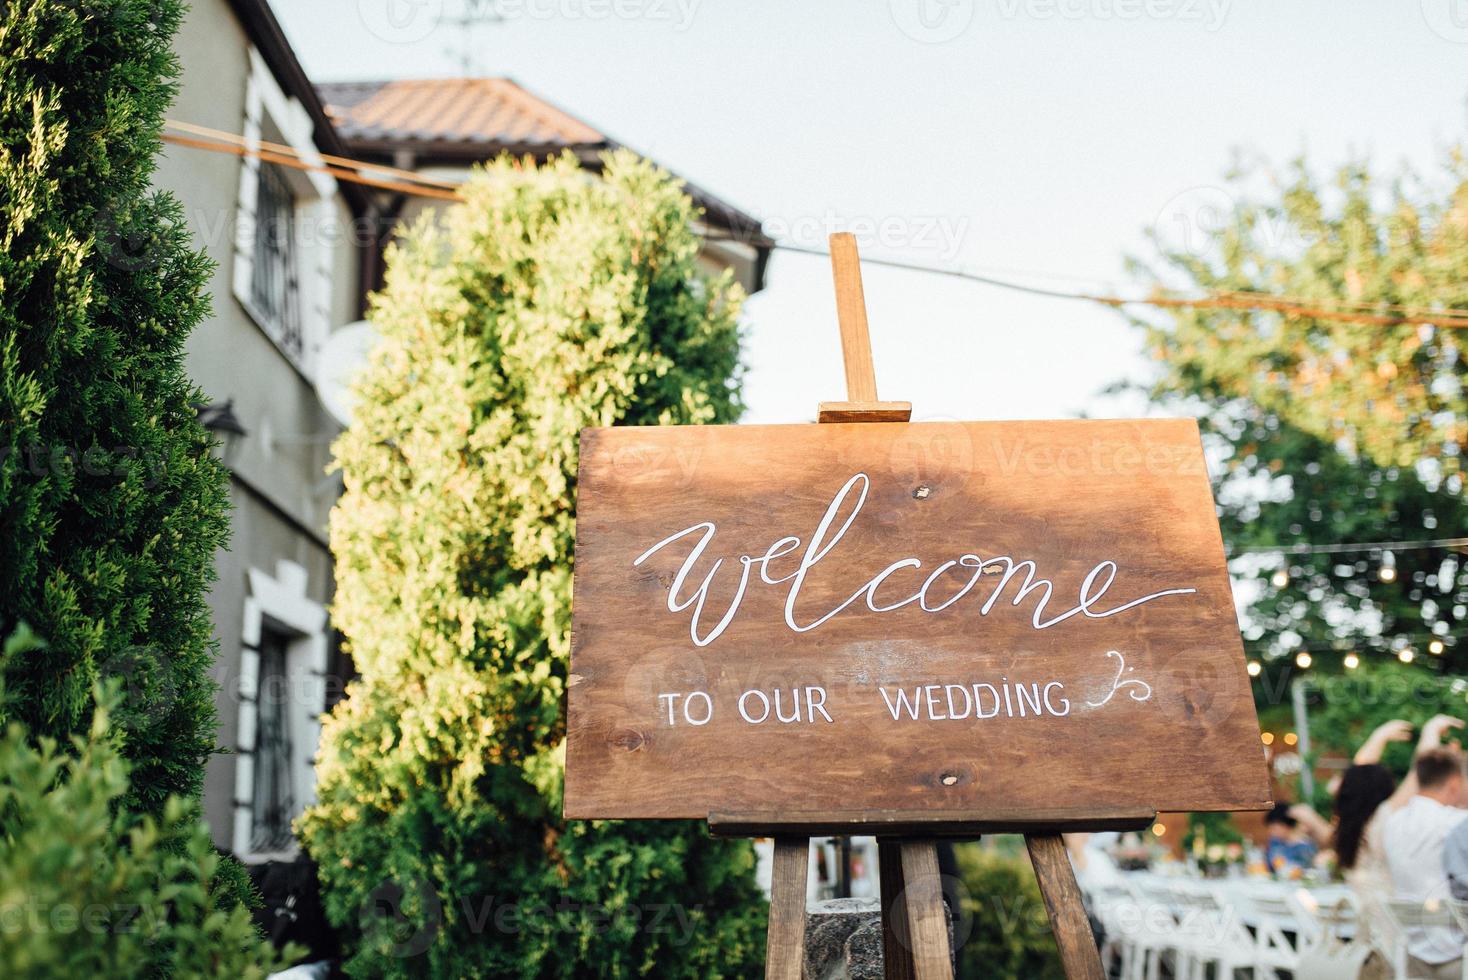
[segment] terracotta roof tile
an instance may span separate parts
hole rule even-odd
[[[340,135],[347,141],[392,141],[482,143],[508,146],[597,147],[610,143],[606,136],[579,120],[531,94],[507,78],[454,78],[443,79],[328,84],[317,86]]]
[[[597,154],[620,145],[603,133],[504,78],[450,78],[444,79],[330,83],[316,86],[335,129],[353,154],[383,156],[398,148],[418,150],[430,158],[442,153],[459,160],[489,160],[502,151],[548,155],[571,149],[590,168],[598,167]],[[687,181],[685,187],[713,226],[730,231],[735,239],[766,250],[774,243],[762,233],[758,220]]]

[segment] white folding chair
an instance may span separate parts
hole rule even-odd
[[[1462,931],[1468,935],[1468,901],[1453,899],[1449,899],[1447,903],[1450,913]]]
[[[1338,892],[1324,899],[1301,888],[1289,896],[1302,927],[1297,943],[1298,965],[1294,973],[1296,980],[1335,980],[1340,977],[1379,976],[1381,968],[1387,966],[1387,959],[1380,945],[1374,941],[1379,928],[1366,929],[1364,913],[1355,895],[1349,892]]]
[[[1104,974],[1108,977],[1115,975],[1122,978],[1131,978],[1134,974],[1134,963],[1140,954],[1137,931],[1133,923],[1139,919],[1140,912],[1130,890],[1118,882],[1109,882],[1085,888],[1091,908],[1102,926],[1103,938],[1100,952]]]
[[[1124,974],[1124,980],[1160,980],[1165,958],[1172,953],[1171,975],[1177,978],[1182,958],[1174,896],[1166,884],[1149,876],[1139,877],[1127,883],[1133,899],[1128,933],[1134,946],[1134,952],[1128,973]]]
[[[1382,919],[1388,927],[1386,936],[1372,938],[1391,964],[1395,980],[1414,980],[1409,969],[1409,930],[1418,929],[1458,928],[1450,900],[1433,898],[1421,901],[1417,900],[1390,899],[1381,902]],[[1465,959],[1464,977],[1468,979],[1468,958]]]
[[[1330,941],[1356,937],[1360,934],[1362,913],[1353,894],[1347,893],[1333,901],[1322,904],[1317,897],[1303,887],[1289,894],[1286,900],[1300,926],[1296,941],[1297,958]]]
[[[1253,947],[1252,960],[1256,976],[1279,980],[1280,970],[1293,972],[1298,967],[1301,938],[1307,928],[1285,894],[1274,890],[1248,889],[1235,889],[1232,894],[1241,907],[1243,920],[1252,929]]]
[[[1220,886],[1204,883],[1179,883],[1171,889],[1179,910],[1177,945],[1180,956],[1176,974],[1181,980],[1206,980],[1209,964],[1215,965],[1217,980],[1234,980],[1237,971],[1253,968],[1254,940],[1241,918],[1239,905],[1226,899]]]

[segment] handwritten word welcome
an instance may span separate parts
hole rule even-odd
[[[1024,576],[1011,601],[1014,607],[1035,595],[1031,622],[1036,630],[1044,630],[1079,615],[1092,619],[1104,619],[1166,596],[1196,593],[1194,588],[1172,588],[1144,595],[1108,609],[1094,608],[1114,583],[1119,569],[1116,561],[1100,560],[1083,579],[1075,606],[1051,616],[1045,615],[1054,590],[1051,580],[1039,577],[1035,561],[998,556],[985,559],[969,552],[936,565],[913,593],[882,603],[877,594],[899,571],[923,569],[923,562],[916,557],[904,557],[886,566],[839,605],[812,619],[797,613],[800,591],[811,571],[833,551],[855,522],[866,501],[870,485],[868,475],[858,472],[838,490],[811,536],[794,570],[778,577],[772,574],[770,564],[799,550],[803,541],[797,536],[780,537],[760,555],[739,555],[740,572],[732,597],[719,620],[706,630],[701,625],[715,580],[726,559],[716,558],[698,586],[685,595],[687,583],[718,532],[714,522],[698,522],[657,542],[632,561],[635,568],[672,543],[696,535],[696,543],[676,573],[668,593],[667,609],[676,614],[691,608],[690,635],[695,646],[707,646],[724,633],[734,619],[749,586],[752,570],[757,568],[760,582],[770,586],[789,584],[784,607],[784,620],[789,629],[800,634],[816,629],[860,601],[873,613],[888,613],[915,603],[923,613],[940,613],[973,592],[987,568],[1003,569],[994,587],[980,608],[980,614],[988,617],[1012,581]],[[938,603],[930,593],[955,569],[973,570],[955,593]],[[847,509],[847,500],[855,493],[855,500]]]

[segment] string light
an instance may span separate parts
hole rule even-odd
[[[1411,663],[1415,658],[1415,651],[1409,646],[1402,649],[1398,654],[1398,659],[1403,663]]]
[[[1328,554],[1388,551],[1383,560],[1395,565],[1388,549],[1406,551],[1463,548],[1468,548],[1468,538],[1462,537],[1365,542],[1301,543],[1281,546],[1253,546],[1228,549],[1232,557],[1250,554],[1269,555]]]
[[[1272,574],[1271,581],[1272,585],[1278,589],[1282,589],[1288,586],[1290,579],[1288,571],[1284,569],[1279,569]]]
[[[1151,830],[1152,834],[1157,837],[1161,837],[1165,835],[1166,831],[1165,825],[1160,822],[1152,824]]]
[[[1272,745],[1274,738],[1273,732],[1263,732],[1261,735],[1261,741],[1266,746]]]
[[[1298,740],[1298,736],[1293,732],[1289,732],[1284,735],[1283,740],[1286,745],[1293,746],[1297,744]]]
[[[1359,665],[1360,661],[1358,656],[1354,651],[1346,655],[1343,660],[1344,667],[1349,670],[1355,670]]]
[[[1457,644],[1453,636],[1441,636],[1425,631],[1371,636],[1356,638],[1341,637],[1334,639],[1326,639],[1310,644],[1291,644],[1285,653],[1292,653],[1303,649],[1315,653],[1327,653],[1338,654],[1344,651],[1353,652],[1365,657],[1368,653],[1358,647],[1354,650],[1342,645],[1349,642],[1373,645],[1378,651],[1393,653],[1402,645],[1413,644],[1426,645],[1435,639],[1441,640],[1446,646]],[[1265,660],[1278,653],[1276,641],[1244,638],[1244,645],[1247,652],[1264,655]]]
[[[1385,583],[1390,583],[1395,581],[1397,574],[1394,556],[1390,550],[1383,553],[1382,562],[1378,574],[1381,581]]]
[[[1444,650],[1444,645],[1442,641],[1438,639],[1434,639],[1429,644],[1428,648],[1430,653],[1434,655],[1441,655]]]
[[[1254,660],[1250,660],[1247,665],[1247,671],[1250,677],[1255,677],[1259,676],[1262,670],[1262,664],[1258,661]]]
[[[1295,661],[1298,667],[1302,668],[1309,668],[1312,663],[1312,659],[1311,654],[1307,651],[1300,651],[1296,656]]]

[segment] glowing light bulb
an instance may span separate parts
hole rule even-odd
[[[1303,668],[1309,668],[1313,661],[1309,651],[1301,651],[1296,656],[1295,661],[1298,667]]]
[[[1297,745],[1298,737],[1295,733],[1291,732],[1285,734],[1283,738],[1284,744],[1292,746]]]
[[[1358,655],[1353,652],[1348,654],[1344,657],[1343,664],[1346,669],[1353,670],[1359,666],[1360,661]]]
[[[1388,566],[1383,566],[1379,572],[1379,577],[1382,582],[1390,583],[1394,581],[1396,577],[1396,571],[1394,567]]]
[[[1164,836],[1166,832],[1166,826],[1159,822],[1152,826],[1151,831],[1154,836],[1160,837]]]
[[[1261,740],[1263,744],[1267,746],[1272,744],[1274,740],[1274,735],[1270,732],[1263,732],[1261,735]]]
[[[1257,661],[1249,661],[1247,665],[1247,671],[1250,677],[1255,677],[1259,676],[1262,670],[1262,665]]]
[[[1399,660],[1404,663],[1411,663],[1415,658],[1415,653],[1411,647],[1404,647],[1398,654]]]
[[[1436,655],[1441,655],[1444,650],[1444,645],[1441,640],[1435,639],[1430,642],[1428,649],[1430,653]]]
[[[1279,569],[1272,574],[1271,582],[1275,588],[1281,589],[1287,587],[1290,581],[1290,577],[1288,571],[1284,569]]]

